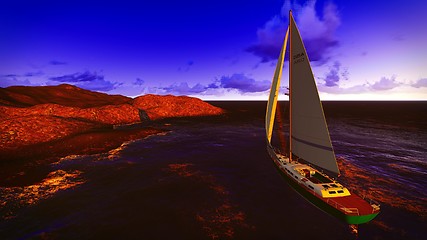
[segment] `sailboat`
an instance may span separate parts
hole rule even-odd
[[[358,224],[367,223],[378,215],[380,211],[380,205],[373,201],[359,196],[335,180],[340,174],[336,160],[318,91],[305,48],[291,11],[289,11],[289,24],[276,67],[268,101],[265,122],[267,146],[267,150],[279,172],[289,184],[295,190],[307,200],[325,212],[336,217],[349,225],[351,229],[357,233]],[[283,153],[272,145],[272,136],[281,78],[288,38],[289,36],[289,94],[289,148],[289,152]]]

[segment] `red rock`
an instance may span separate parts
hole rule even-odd
[[[9,119],[14,118],[18,122],[20,117],[29,116],[54,116],[58,117],[78,119],[106,124],[123,124],[132,123],[140,121],[138,109],[128,104],[115,105],[111,105],[95,108],[80,108],[63,106],[55,104],[42,104],[27,108],[10,107],[0,106],[0,119]]]
[[[207,116],[214,115],[219,115],[225,113],[222,109],[211,105],[199,99],[191,97],[185,96],[174,96],[170,95],[162,96],[149,94],[149,95],[140,96],[134,99],[133,106],[134,106],[147,112],[147,113],[152,120],[175,117]]]
[[[98,128],[106,125],[127,124],[141,121],[139,114],[140,110],[144,110],[152,120],[168,118],[217,115],[224,113],[222,109],[213,106],[199,99],[185,96],[167,96],[147,95],[138,97],[134,99],[118,95],[108,95],[103,93],[93,92],[69,85],[63,84],[58,86],[36,87],[16,87],[0,88],[0,150],[17,148],[23,146],[60,139],[66,136],[87,131],[94,128]]]
[[[32,106],[39,104],[51,103],[66,106],[81,107],[79,108],[97,107],[107,105],[112,105],[128,103],[132,100],[131,98],[119,95],[110,95],[103,93],[95,92],[79,88],[72,85],[64,84],[56,86],[37,86],[33,87],[25,86],[15,86],[4,88],[0,88],[0,104],[7,106],[25,107]]]
[[[100,127],[99,124],[84,121],[70,118],[64,118],[53,116],[32,115],[26,116],[19,117],[19,120],[11,118],[0,121],[0,150],[11,149],[15,149],[19,147],[38,143],[47,142],[60,139],[66,136],[86,131],[95,127]]]

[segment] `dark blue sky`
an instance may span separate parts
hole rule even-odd
[[[207,99],[266,99],[281,41],[286,30],[288,9],[292,9],[310,58],[322,99],[427,99],[427,27],[427,4],[423,1],[353,1],[285,1],[281,0],[227,1],[212,1],[43,1],[1,1],[0,6],[0,87],[15,85],[52,85],[67,83],[92,90],[134,96],[147,93],[184,95],[191,95]],[[286,71],[283,83],[287,84]]]

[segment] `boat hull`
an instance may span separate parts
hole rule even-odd
[[[289,185],[302,196],[306,199],[311,203],[323,211],[349,224],[361,224],[366,223],[370,221],[377,216],[379,212],[369,214],[361,215],[354,215],[346,214],[338,209],[330,205],[318,197],[314,195],[305,188],[299,184],[284,172],[280,168],[277,164],[277,162],[273,159],[273,163],[276,169]],[[274,156],[270,157],[274,158]]]

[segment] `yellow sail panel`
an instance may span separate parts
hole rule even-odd
[[[289,26],[288,28],[285,37],[283,45],[280,53],[273,78],[268,101],[265,121],[266,135],[268,143],[271,143],[271,140],[274,123],[275,114],[280,83],[282,72],[284,60],[284,56],[286,51],[287,39],[288,41]]]
[[[304,45],[291,13],[290,15],[290,23],[291,27],[290,46],[291,50],[290,63],[291,75],[290,79],[291,125],[291,153],[317,166],[327,170],[338,176],[339,172],[336,161],[323,111],[315,81]]]

